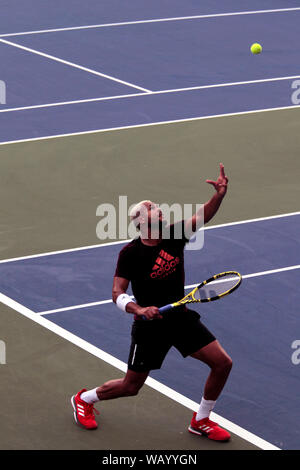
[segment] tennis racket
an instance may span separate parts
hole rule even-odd
[[[235,271],[229,271],[217,274],[202,282],[188,294],[180,300],[171,304],[169,304],[159,308],[159,312],[163,313],[177,307],[192,303],[201,303],[213,301],[223,298],[223,297],[232,293],[239,287],[242,281],[242,277],[241,274]]]

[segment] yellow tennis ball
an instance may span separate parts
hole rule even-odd
[[[254,43],[253,45],[252,43],[251,50],[252,54],[258,54],[262,52],[262,46],[258,43]]]

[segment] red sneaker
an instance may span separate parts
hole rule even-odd
[[[94,410],[98,414],[100,413],[94,408],[93,404],[89,404],[80,398],[81,394],[87,390],[83,389],[76,394],[78,395],[73,395],[71,399],[71,403],[73,407],[74,411],[74,418],[77,424],[89,430],[93,429],[97,429],[98,425],[95,419]]]
[[[188,429],[190,432],[199,435],[203,435],[213,440],[218,441],[228,441],[230,438],[230,434],[219,426],[218,424],[212,421],[208,418],[204,418],[198,421],[196,419],[196,412],[195,412],[191,421],[191,423]]]

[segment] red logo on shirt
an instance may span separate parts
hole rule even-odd
[[[158,256],[152,269],[152,271],[150,275],[152,279],[159,277],[159,278],[167,276],[175,270],[180,261],[179,257],[174,258],[174,257],[163,250],[161,250]]]

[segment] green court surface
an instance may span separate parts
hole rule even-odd
[[[129,205],[145,198],[162,203],[203,203],[211,197],[213,190],[204,180],[218,177],[219,161],[224,164],[229,180],[229,190],[221,209],[210,224],[217,224],[298,211],[299,128],[300,122],[300,109],[291,109],[200,120],[135,128],[11,144],[0,145],[0,195],[2,220],[0,235],[2,259],[101,243],[96,234],[97,217],[96,212],[98,205],[109,202],[117,207],[119,195],[127,195]]]
[[[221,450],[246,449],[257,448],[237,436],[233,436],[231,442],[218,444],[192,435],[186,430],[191,418],[191,411],[145,385],[138,396],[107,401],[97,405],[99,428],[94,431],[87,431],[80,428],[73,422],[73,411],[70,404],[70,396],[83,385],[92,388],[95,383],[122,377],[124,374],[104,362],[20,315],[7,307],[1,305],[2,333],[7,345],[7,364],[1,366],[2,381],[5,385],[1,390],[0,400],[2,404],[1,421],[1,449],[64,450],[96,450],[115,449],[132,450],[149,449],[188,450],[215,449],[221,446]]]

